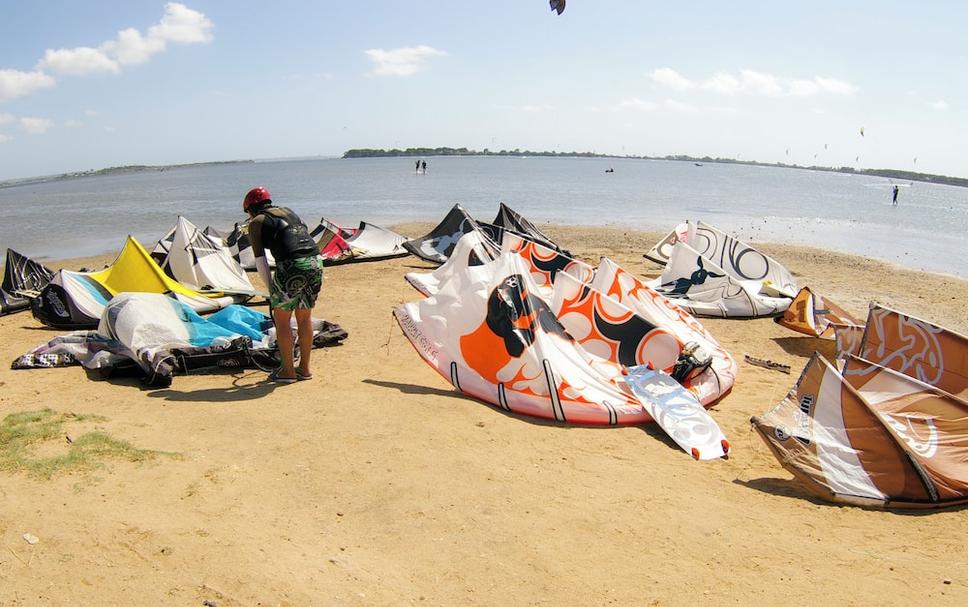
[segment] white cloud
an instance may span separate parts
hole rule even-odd
[[[828,93],[843,95],[853,95],[858,89],[858,87],[846,82],[837,79],[818,77],[820,76],[814,78],[815,82],[819,85],[821,90]]]
[[[657,84],[679,91],[683,91],[693,88],[697,85],[690,80],[685,78],[671,68],[658,68],[652,72],[651,79]]]
[[[730,95],[737,93],[741,90],[741,84],[739,80],[730,74],[723,72],[719,72],[700,86],[704,89],[709,90],[723,94]]]
[[[788,94],[795,96],[810,96],[822,93],[826,93],[842,95],[852,95],[858,88],[845,82],[836,79],[816,77],[811,80],[792,80],[789,85]]]
[[[127,28],[118,32],[116,39],[104,42],[96,48],[78,47],[71,49],[48,49],[36,68],[66,75],[83,75],[100,72],[119,73],[121,66],[142,64],[155,54],[165,51],[168,43],[192,44],[212,41],[213,24],[204,14],[179,3],[169,2],[165,7],[165,13],[158,23],[148,28],[147,35],[134,28]]]
[[[941,99],[928,103],[931,108],[936,110],[941,111],[947,110],[949,106],[947,102]]]
[[[613,107],[613,110],[618,111],[629,109],[640,111],[652,111],[658,108],[657,104],[637,98],[631,98],[623,100]]]
[[[88,47],[78,47],[73,49],[47,49],[43,58],[37,64],[37,69],[45,70],[64,75],[83,75],[100,72],[118,73],[120,69],[118,63],[110,58],[101,50]]]
[[[186,44],[210,42],[213,38],[212,31],[213,23],[202,13],[191,9],[180,3],[171,2],[166,5],[166,11],[160,23],[148,29],[148,38]]]
[[[0,143],[3,143],[11,141],[15,138],[5,135],[1,133],[0,134]]]
[[[776,77],[751,70],[741,70],[741,87],[744,91],[767,96],[779,96],[784,92]]]
[[[83,122],[77,120],[69,119],[64,122],[62,126],[69,128],[77,128],[83,126]]]
[[[446,52],[424,45],[414,47],[404,47],[392,50],[376,49],[370,49],[363,52],[374,62],[375,66],[369,74],[375,76],[409,76],[424,68],[427,61],[434,56],[445,56]]]
[[[144,63],[153,55],[166,49],[166,44],[164,40],[155,38],[145,37],[137,30],[132,27],[119,32],[116,40],[105,42],[100,47],[102,51],[116,58],[117,62],[122,65],[135,65]]]
[[[6,113],[0,113],[0,125],[6,124],[14,121],[16,119],[13,115]]]
[[[698,111],[698,108],[690,104],[671,99],[667,99],[663,104],[663,108],[676,112],[694,112]]]
[[[55,80],[46,74],[38,71],[27,72],[9,69],[0,69],[0,101],[11,99],[29,94],[40,89],[52,87],[55,85]]]
[[[739,70],[738,76],[727,72],[718,72],[708,79],[698,83],[683,76],[671,68],[660,68],[652,71],[651,78],[655,83],[679,92],[697,88],[703,90],[725,95],[747,94],[771,97],[790,96],[813,96],[822,94],[843,95],[852,95],[858,90],[856,86],[842,80],[817,76],[810,79],[798,79],[782,78],[777,76],[748,69]]]
[[[98,112],[92,109],[89,109],[84,112],[86,116],[90,117],[94,117],[98,115]]]
[[[30,134],[42,134],[54,126],[53,121],[44,118],[22,117],[19,121],[23,130]]]

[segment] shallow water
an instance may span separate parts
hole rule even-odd
[[[35,258],[68,258],[118,250],[129,233],[149,248],[171,227],[180,213],[198,225],[226,228],[243,219],[239,201],[249,188],[260,183],[270,188],[277,203],[292,207],[311,225],[323,216],[351,226],[362,220],[383,225],[414,221],[438,221],[454,203],[460,203],[475,217],[490,221],[501,200],[534,221],[578,225],[602,225],[666,231],[684,219],[700,219],[749,241],[803,244],[881,258],[910,268],[944,272],[968,279],[968,189],[916,182],[901,189],[898,206],[891,205],[891,179],[866,176],[727,164],[611,159],[472,157],[431,157],[426,175],[416,175],[413,158],[323,159],[203,166],[119,175],[91,177],[0,189],[0,251],[8,247]]]

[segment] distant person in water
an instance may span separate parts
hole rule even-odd
[[[898,203],[899,189],[899,185],[894,185],[893,190],[893,198],[892,203],[895,207]]]
[[[415,169],[415,173],[419,173],[421,162],[419,159],[417,159]]]
[[[425,175],[426,173],[427,167],[427,163],[426,161],[422,161],[421,163],[422,167],[422,171]]]

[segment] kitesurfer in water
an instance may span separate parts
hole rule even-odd
[[[422,161],[421,164],[423,174],[426,174],[427,167],[427,163],[426,161]]]
[[[418,159],[417,161],[416,159],[415,173],[419,173],[421,161]]]
[[[895,207],[898,203],[899,189],[899,185],[894,185],[893,188],[893,198],[892,203]]]
[[[272,372],[268,379],[277,383],[291,383],[312,378],[310,359],[313,342],[312,312],[322,285],[322,259],[306,225],[290,208],[273,206],[270,192],[262,186],[249,190],[243,201],[243,210],[251,217],[248,230],[257,269],[269,292],[270,311],[276,328],[278,345],[283,365]],[[294,347],[290,321],[295,314],[300,357],[298,370],[294,363]],[[266,248],[271,252],[276,262],[275,274],[271,274],[265,253]]]

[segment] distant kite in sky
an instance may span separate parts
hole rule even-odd
[[[557,15],[561,15],[564,10],[565,10],[566,0],[550,0],[549,3],[552,11],[557,11]]]
[[[860,127],[859,131],[861,136],[863,137],[865,135],[865,131],[864,127]]]

